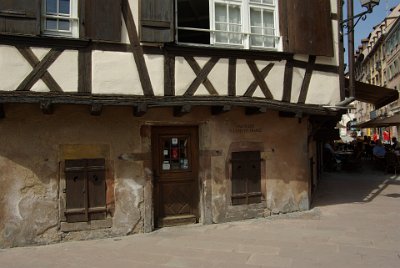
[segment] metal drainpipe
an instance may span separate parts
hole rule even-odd
[[[348,26],[347,31],[348,29],[348,56],[349,78],[349,96],[350,98],[355,97],[355,89],[354,85],[355,83],[354,78],[355,80],[354,73],[354,23],[353,18],[352,20],[354,14],[353,10],[354,6],[353,4],[353,0],[347,0],[347,10]]]

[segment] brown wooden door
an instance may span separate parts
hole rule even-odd
[[[154,127],[152,130],[152,138],[153,160],[155,183],[155,202],[154,206],[155,210],[155,225],[158,227],[182,224],[194,223],[198,221],[198,142],[198,132],[197,127],[188,127]]]

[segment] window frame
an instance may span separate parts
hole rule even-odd
[[[177,44],[191,45],[196,46],[233,48],[251,50],[260,50],[281,51],[283,50],[282,39],[279,28],[279,19],[278,0],[271,0],[272,4],[257,3],[251,2],[255,0],[209,0],[209,29],[196,28],[180,27],[178,25],[179,18],[178,17],[178,0],[175,0],[175,26],[176,30],[175,35],[175,39]],[[241,25],[241,32],[227,31],[227,34],[236,34],[241,36],[242,42],[241,44],[217,42],[216,39],[216,34],[219,30],[216,29],[215,5],[218,4],[227,5],[227,10],[229,5],[237,5],[240,7]],[[269,11],[273,13],[274,28],[273,28],[275,35],[274,47],[259,46],[251,45],[251,36],[259,35],[251,32],[251,22],[250,18],[251,8],[257,8],[263,11]],[[194,43],[186,42],[180,42],[178,34],[179,30],[201,31],[210,33],[210,37],[209,44]],[[227,23],[229,26],[229,17]],[[262,35],[264,37],[269,35]]]
[[[47,0],[43,0],[41,7],[41,29],[42,35],[47,36],[66,37],[75,38],[79,38],[79,18],[78,14],[79,6],[79,0],[70,0],[70,13],[67,17],[68,14],[64,14],[59,12],[58,8],[60,0],[52,0],[57,2],[57,8],[58,12],[52,14],[48,14],[46,10],[47,6]],[[58,21],[61,20],[68,20],[70,24],[70,31],[57,29],[55,30],[46,28],[46,19],[54,19]]]

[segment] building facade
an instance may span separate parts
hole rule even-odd
[[[356,80],[367,84],[376,86],[375,91],[378,96],[380,90],[379,86],[399,91],[399,82],[396,70],[399,58],[398,48],[399,40],[396,33],[398,31],[399,25],[400,5],[398,5],[390,10],[391,12],[381,23],[374,27],[368,38],[362,39],[362,42],[357,51],[356,58]],[[357,122],[362,123],[375,118],[391,116],[398,113],[399,107],[398,100],[386,105],[376,105],[364,102],[356,102],[356,108],[355,115]],[[363,130],[363,134],[371,136],[374,132],[379,132],[379,128],[368,128]],[[391,132],[392,136],[398,136],[397,127],[391,127]]]
[[[330,107],[342,100],[340,87],[338,37],[338,1],[218,0],[203,1],[187,0],[48,0],[16,1],[0,1],[0,134],[0,246],[7,247],[148,232],[158,227],[199,222],[209,224],[305,210],[309,209],[313,190],[320,172],[321,142],[335,125],[340,114]]]

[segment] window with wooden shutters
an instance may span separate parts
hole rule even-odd
[[[170,42],[174,41],[174,0],[140,0],[140,38],[142,42],[163,43]]]
[[[84,25],[85,37],[94,40],[98,40],[120,42],[121,40],[121,27],[122,23],[121,12],[121,0],[85,0],[85,20]]]
[[[85,222],[93,220],[102,220],[106,218],[106,194],[105,171],[105,159],[80,159],[78,160],[66,160],[65,163],[66,185],[66,206],[65,215],[68,222]]]
[[[333,48],[333,38],[331,14],[330,4],[331,0],[287,0],[285,1],[279,1],[280,19],[280,28],[283,39],[284,50],[292,53],[313,55],[320,56],[328,56],[330,57],[334,55]]]
[[[246,151],[242,152],[233,152],[231,160],[232,166],[232,176],[231,180],[232,186],[232,194],[231,198],[232,202],[232,205],[238,205],[247,204],[260,203],[262,194],[261,191],[261,155],[259,151]]]
[[[0,0],[0,32],[15,34],[40,35],[40,0]]]

